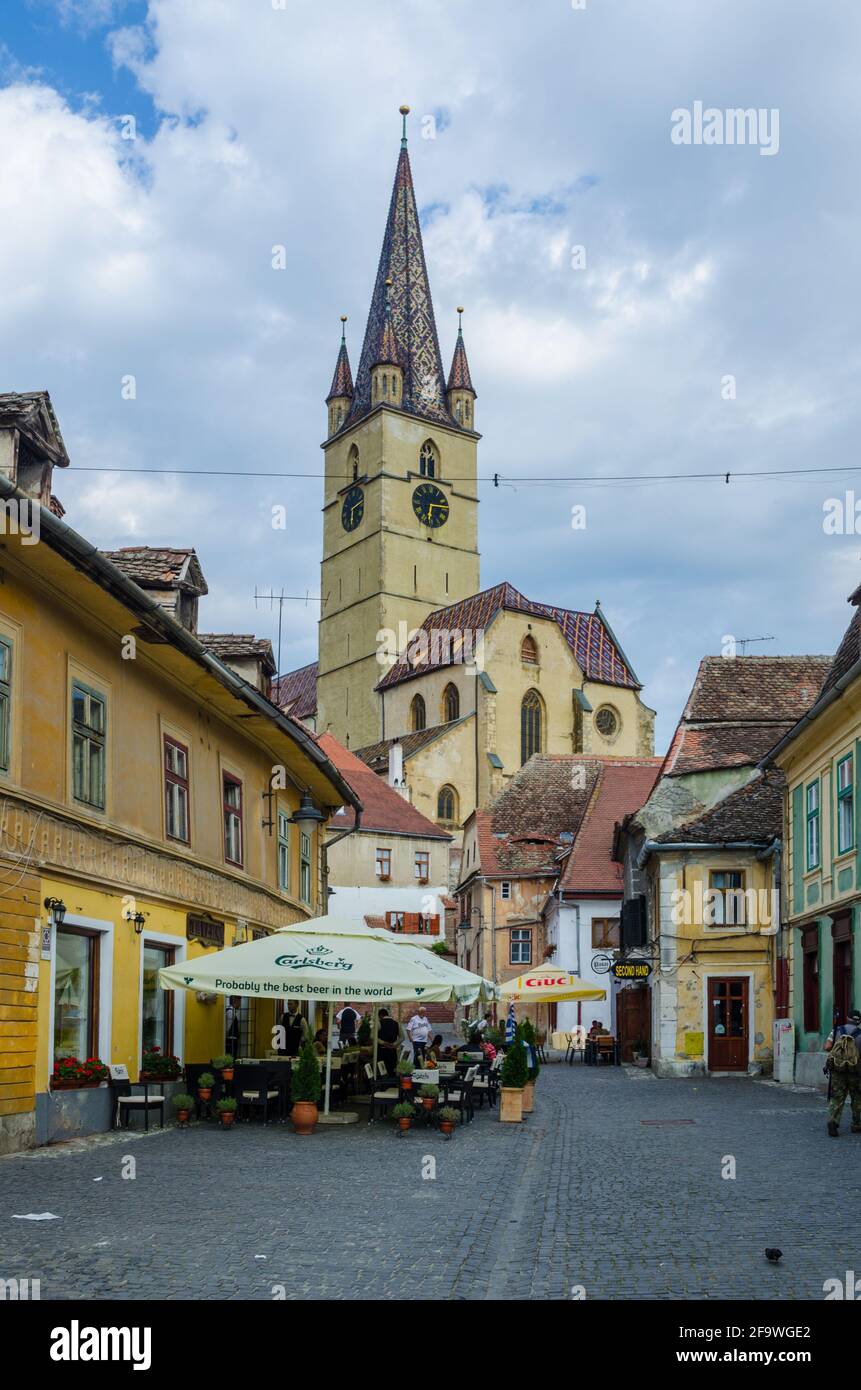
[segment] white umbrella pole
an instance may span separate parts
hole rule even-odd
[[[373,1062],[372,1067],[375,1083],[377,1075],[378,1047],[378,1005],[374,1005],[372,1010],[373,1044]]]
[[[324,1114],[328,1115],[330,1110],[331,1068],[332,1059],[333,1029],[332,1001],[328,1003],[328,1027],[327,1048],[326,1069]]]

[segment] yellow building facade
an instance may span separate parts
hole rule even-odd
[[[185,1061],[207,1061],[224,1050],[224,1000],[166,993],[157,987],[158,968],[319,913],[324,896],[322,837],[313,818],[295,819],[304,795],[323,816],[358,800],[303,727],[283,716],[258,689],[204,649],[195,634],[36,499],[41,524],[38,544],[6,533],[0,589],[0,879],[0,1152],[110,1125],[108,1090],[55,1091],[50,1087],[54,1064],[62,1055],[97,1056],[138,1076],[143,1044],[154,1043]],[[40,449],[47,424],[3,408],[11,398],[0,398],[0,428],[21,451]],[[243,1041],[252,1052],[268,1044],[272,1007],[241,1002]],[[18,505],[15,473],[0,482],[4,501]]]

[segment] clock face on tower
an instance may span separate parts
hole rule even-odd
[[[421,523],[432,528],[437,528],[443,525],[448,519],[450,507],[449,501],[443,492],[434,484],[426,482],[418,485],[413,492],[412,501],[414,513]]]
[[[356,529],[362,520],[364,512],[364,495],[361,487],[355,486],[348,491],[343,500],[342,509],[342,524],[345,530],[350,532]]]

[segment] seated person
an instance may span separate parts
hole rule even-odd
[[[481,1048],[485,1056],[489,1062],[493,1062],[495,1060],[497,1053],[495,1046],[491,1043],[487,1042],[482,1042]]]
[[[427,1060],[439,1061],[442,1052],[442,1047],[443,1039],[441,1034],[436,1034],[426,1048],[425,1055]]]
[[[314,1036],[313,1044],[315,1052],[318,1056],[325,1056],[327,1051],[326,1036],[325,1029],[322,1028],[317,1030]]]

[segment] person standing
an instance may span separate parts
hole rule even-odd
[[[284,1030],[284,1043],[283,1054],[289,1057],[297,1057],[304,1041],[309,1035],[308,1023],[299,1010],[299,1004],[295,1001],[288,1001],[287,1008],[282,1016],[281,1025]]]
[[[838,1137],[840,1120],[847,1096],[850,1100],[851,1114],[851,1132],[861,1134],[861,1011],[850,1009],[845,1024],[836,1025],[825,1044],[825,1050],[828,1055],[826,1067],[830,1080],[829,1116],[827,1130],[830,1137]]]
[[[424,1061],[427,1044],[432,1034],[432,1027],[424,1005],[418,1007],[418,1012],[411,1017],[406,1026],[406,1031],[413,1048],[414,1060],[416,1065]]]
[[[241,999],[237,996],[231,996],[228,1000],[228,1004],[225,1011],[225,1043],[226,1051],[235,1061],[240,1045],[240,1011]]]
[[[355,1008],[347,1003],[338,1013],[335,1020],[339,1028],[339,1041],[341,1048],[356,1042],[357,1032],[361,1017]]]
[[[383,1062],[388,1076],[394,1076],[396,1072],[398,1050],[402,1037],[402,1029],[400,1023],[384,1008],[380,1008],[378,1014],[378,1023],[377,1034],[379,1059]]]

